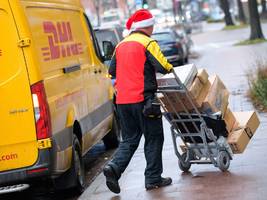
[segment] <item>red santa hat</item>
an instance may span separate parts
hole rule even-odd
[[[155,19],[151,13],[146,9],[139,9],[141,10],[137,10],[128,20],[126,24],[126,28],[129,30],[135,30],[139,28],[142,28],[151,26],[155,24]]]

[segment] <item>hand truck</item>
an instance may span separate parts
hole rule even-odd
[[[230,165],[230,161],[233,157],[233,153],[227,141],[227,131],[225,127],[225,122],[221,119],[221,115],[217,113],[210,114],[202,113],[200,111],[195,104],[191,95],[184,84],[180,80],[176,73],[173,71],[173,73],[176,83],[172,85],[158,86],[158,90],[157,93],[161,94],[165,99],[164,103],[160,97],[159,101],[164,111],[163,114],[170,124],[170,126],[175,153],[178,158],[178,164],[180,169],[185,172],[188,172],[192,164],[212,164],[217,167],[222,171],[227,171]],[[169,93],[176,98],[175,103],[179,102],[182,109],[182,111],[177,112],[174,104],[170,98]],[[184,147],[182,153],[179,152],[177,138],[181,138],[184,144]],[[226,134],[222,134],[223,131],[217,129],[217,123],[220,123],[223,122],[224,129]],[[165,107],[166,100],[169,105],[169,110]],[[188,108],[188,103],[190,106],[190,111]]]

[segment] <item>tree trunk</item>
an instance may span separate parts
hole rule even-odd
[[[154,9],[157,8],[157,1],[153,0],[147,0],[148,2],[149,7],[150,9]]]
[[[237,0],[238,5],[238,9],[239,19],[240,23],[245,24],[246,24],[246,18],[244,12],[243,5],[241,1],[242,0]]]
[[[177,17],[177,5],[176,7],[177,3],[177,2],[174,1],[176,0],[172,0],[173,8],[173,15],[175,24],[179,23],[177,21],[176,15]]]
[[[127,8],[128,14],[127,12],[128,16],[126,17],[130,17],[131,16],[131,12],[130,7],[128,1],[129,0],[124,0]]]
[[[113,0],[113,6],[114,8],[118,8],[117,0]]]
[[[99,0],[94,0],[94,4],[96,12],[97,18],[97,26],[100,26],[101,25],[100,18],[100,4]]]
[[[262,9],[262,13],[266,12],[267,11],[266,8],[266,0],[261,0]]]
[[[266,4],[266,0],[261,0],[262,9],[262,13],[260,14],[264,17],[267,17],[267,11]]]
[[[224,19],[225,19],[226,26],[234,25],[231,15],[230,10],[229,4],[228,0],[220,0],[220,5],[222,9],[223,10],[225,15]]]
[[[250,23],[251,31],[250,40],[259,39],[264,39],[264,36],[262,32],[260,20],[258,9],[258,7],[257,0],[248,0],[249,9],[250,19]]]

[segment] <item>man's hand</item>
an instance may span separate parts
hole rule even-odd
[[[172,68],[167,72],[170,73],[174,72],[174,68]]]

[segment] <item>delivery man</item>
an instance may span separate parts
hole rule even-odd
[[[171,72],[173,68],[162,53],[159,46],[156,41],[150,38],[152,34],[155,21],[151,13],[147,9],[142,9],[135,12],[128,20],[126,26],[130,33],[122,42],[117,45],[115,52],[110,64],[109,72],[113,78],[116,78],[115,87],[117,93],[116,98],[117,109],[120,121],[122,132],[122,140],[117,151],[112,159],[103,170],[106,177],[106,183],[109,189],[115,193],[120,193],[120,189],[118,181],[122,173],[124,172],[139,144],[142,134],[144,134],[145,140],[144,150],[147,165],[145,171],[145,186],[147,190],[153,189],[172,184],[172,178],[163,178],[161,175],[163,171],[162,166],[162,150],[164,138],[163,133],[162,117],[159,105],[156,98],[155,93],[157,90],[156,71],[165,74]]]

